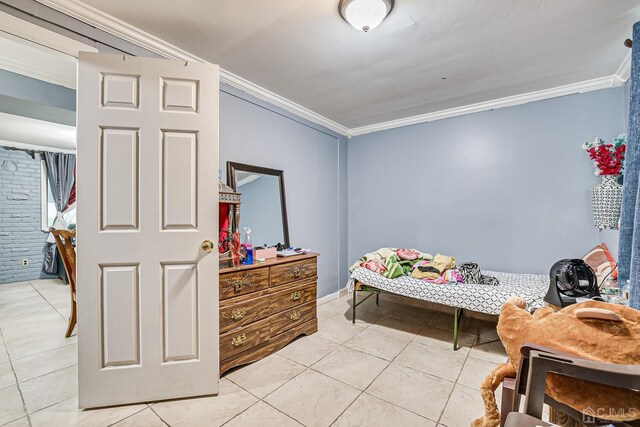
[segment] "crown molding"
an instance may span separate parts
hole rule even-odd
[[[221,68],[220,71],[220,81],[245,92],[257,98],[268,102],[274,105],[290,112],[302,118],[325,127],[341,135],[348,136],[349,129],[342,125],[289,100],[247,80],[241,77]]]
[[[95,27],[146,49],[168,59],[197,62],[209,62],[128,24],[101,11],[76,0],[37,0],[38,2]],[[224,69],[220,67],[220,81],[292,113],[307,120],[325,127],[341,135],[347,135],[348,129],[338,123],[308,109]]]
[[[615,77],[622,83],[620,84],[624,84],[629,80],[631,71],[631,57],[632,53],[630,49],[628,53],[625,57],[623,61],[620,66],[616,72]]]
[[[374,132],[439,120],[485,111],[514,106],[562,96],[621,86],[623,83],[617,75],[613,75],[604,77],[552,88],[497,99],[439,111],[355,128],[350,130],[348,137],[363,135]]]

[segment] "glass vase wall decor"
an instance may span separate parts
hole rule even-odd
[[[622,197],[622,187],[618,181],[619,175],[602,175],[602,183],[592,188],[592,202],[595,226],[601,229],[618,229],[621,209]]]

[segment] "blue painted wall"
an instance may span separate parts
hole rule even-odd
[[[383,246],[415,247],[432,253],[439,252],[456,256],[459,261],[477,261],[483,268],[513,272],[547,273],[552,263],[561,258],[581,256],[599,242],[599,234],[593,223],[589,188],[598,183],[592,164],[581,147],[582,143],[595,137],[610,138],[625,130],[624,89],[616,88],[569,96],[365,135],[351,139],[348,146],[349,203],[348,210],[348,257],[351,262],[364,253]]]
[[[231,161],[284,170],[284,175],[291,244],[309,248],[321,254],[318,260],[318,298],[333,293],[345,285],[347,279],[346,236],[347,217],[346,212],[346,177],[346,139],[320,126],[313,124],[274,106],[223,84],[220,95],[220,168],[226,173],[226,162]],[[244,222],[241,217],[241,226],[249,225]]]
[[[29,77],[4,70],[0,70],[0,94],[20,99],[63,109],[74,112],[76,111],[76,91],[68,88]]]
[[[76,91],[71,89],[4,70],[0,70],[0,112],[68,125],[75,127]]]

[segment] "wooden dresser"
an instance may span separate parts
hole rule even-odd
[[[226,268],[220,270],[219,290],[220,298],[220,374],[236,366],[259,360],[283,347],[296,337],[303,334],[309,335],[317,331],[316,303],[317,295],[317,254],[310,254],[271,259],[264,262],[251,265],[243,265],[238,268]]]

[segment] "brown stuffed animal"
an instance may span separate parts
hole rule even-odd
[[[619,364],[640,364],[640,311],[624,306],[592,301],[572,305],[556,312],[552,308],[546,307],[536,310],[533,315],[524,310],[525,304],[521,298],[511,297],[502,307],[497,328],[498,333],[508,356],[508,361],[495,368],[481,384],[481,393],[485,406],[485,415],[471,423],[472,427],[497,427],[500,422],[500,415],[496,402],[494,392],[505,377],[515,377],[520,360],[520,348],[526,342],[548,347],[586,359]],[[589,407],[605,408],[606,413],[617,414],[612,417],[612,421],[627,421],[637,419],[640,403],[640,393],[583,381],[558,375],[550,374],[547,380],[546,393],[557,401],[582,412]],[[576,317],[576,310],[590,308],[610,310],[620,317],[622,321],[615,321]],[[628,409],[620,413],[623,408]]]

